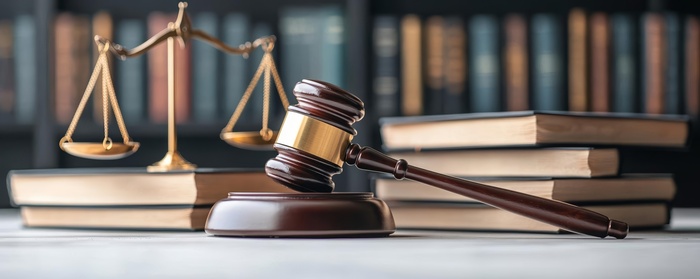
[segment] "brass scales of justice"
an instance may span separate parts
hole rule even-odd
[[[175,120],[175,39],[183,47],[192,39],[201,40],[224,52],[246,57],[257,48],[261,48],[264,52],[261,62],[230,119],[220,134],[221,139],[236,147],[248,149],[271,149],[277,137],[277,132],[272,130],[268,126],[270,94],[270,78],[273,78],[283,106],[286,111],[289,104],[271,53],[275,45],[275,36],[262,37],[234,48],[201,30],[192,28],[190,19],[185,10],[187,6],[186,2],[178,3],[179,11],[175,22],[170,22],[167,27],[140,45],[130,50],[97,35],[94,39],[99,51],[99,55],[84,93],[65,135],[59,142],[60,149],[72,155],[86,159],[108,160],[119,159],[129,156],[138,150],[140,144],[132,140],[127,131],[116,96],[111,76],[108,56],[110,52],[122,59],[141,55],[162,42],[167,42],[168,84],[168,150],[163,159],[147,167],[148,172],[162,172],[178,170],[192,170],[197,167],[181,156],[177,149],[177,136]],[[90,96],[100,75],[102,79],[102,97],[104,136],[103,142],[74,142],[72,136]],[[254,131],[233,132],[233,129],[260,79],[264,73],[262,129],[258,132]],[[111,107],[124,143],[114,142],[109,136],[109,113]]]

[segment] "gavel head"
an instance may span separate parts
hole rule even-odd
[[[281,127],[274,148],[279,152],[276,157],[268,161],[265,167],[267,175],[277,182],[300,192],[332,192],[335,187],[331,177],[341,172],[346,150],[357,131],[350,125],[364,117],[364,104],[360,99],[348,92],[334,85],[320,81],[304,79],[296,84],[293,92],[299,103],[289,107],[287,114]]]

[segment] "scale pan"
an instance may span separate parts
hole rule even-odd
[[[263,138],[258,131],[252,131],[248,132],[225,132],[220,135],[221,139],[233,146],[244,149],[257,150],[272,150],[273,145],[276,141],[278,133],[277,131],[273,131],[270,139],[268,140],[263,139]]]
[[[111,160],[120,159],[128,156],[137,151],[140,145],[138,142],[120,143],[113,143],[111,148],[108,150],[104,148],[103,143],[89,142],[65,142],[61,144],[61,149],[74,156],[88,159],[103,160]]]

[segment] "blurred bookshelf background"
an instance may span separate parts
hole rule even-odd
[[[695,125],[700,109],[700,6],[697,1],[558,1],[554,0],[430,1],[359,0],[225,1],[202,0],[190,3],[188,10],[194,28],[203,30],[234,46],[271,33],[279,39],[274,55],[288,96],[296,82],[305,77],[331,81],[364,99],[368,116],[356,126],[359,144],[380,147],[377,119],[384,116],[415,115],[520,110],[561,110],[691,115]],[[177,12],[177,1],[36,0],[32,1],[3,1],[0,10],[0,174],[3,178],[10,169],[94,167],[144,167],[160,159],[166,150],[165,50],[155,50],[137,58],[112,59],[112,71],[119,102],[132,138],[143,146],[132,156],[118,161],[96,161],[74,157],[60,151],[57,141],[64,135],[92,71],[96,57],[92,37],[97,33],[131,49],[165,27]],[[201,167],[261,167],[276,152],[235,149],[219,139],[219,133],[235,109],[263,54],[257,50],[249,59],[228,55],[195,41],[179,54],[179,86],[185,89],[178,117],[179,149],[186,158]],[[700,206],[700,151],[692,144],[690,151],[622,149],[622,172],[660,171],[674,173],[678,186],[675,206]],[[101,102],[94,93],[73,137],[82,141],[99,141],[102,136]],[[259,130],[262,118],[262,87],[259,86],[235,130]],[[334,179],[340,191],[369,191],[368,175],[349,167]],[[279,101],[273,97],[271,127],[278,127],[284,114]],[[0,207],[10,206],[4,189],[0,193]],[[119,130],[111,126],[116,141]],[[656,165],[640,164],[651,161]]]

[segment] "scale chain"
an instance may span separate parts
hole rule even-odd
[[[262,129],[259,131],[264,140],[269,140],[272,136],[272,134],[268,127],[269,113],[269,106],[270,84],[270,61],[272,58],[270,52],[265,52],[263,59],[265,65],[264,88],[263,102]]]
[[[64,139],[68,141],[72,141],[72,136],[74,132],[80,117],[82,114],[99,75],[102,67],[102,60],[105,59],[104,56],[100,55],[96,63],[95,68],[91,76],[85,91],[83,95],[76,111],[64,137]]]
[[[265,67],[264,63],[261,63],[256,71],[253,78],[249,84],[245,92],[237,106],[231,118],[223,130],[223,132],[232,131],[234,126],[238,120],[241,115],[243,110],[249,99],[262,74]]]

